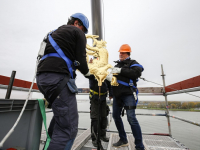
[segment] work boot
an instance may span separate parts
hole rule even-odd
[[[105,136],[103,136],[99,138],[101,139],[101,140],[105,142],[109,142],[109,138]]]
[[[92,142],[93,146],[96,147],[97,147],[97,141],[95,140],[93,141]]]
[[[113,144],[113,147],[118,147],[116,148],[128,146],[128,142],[127,141],[123,141],[119,140],[118,142]]]

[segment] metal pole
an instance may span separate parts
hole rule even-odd
[[[162,73],[161,77],[162,75],[163,85],[163,91],[165,99],[166,105],[166,111],[167,117],[166,115],[168,123],[169,135],[172,136],[171,131],[171,127],[169,115],[168,104],[167,96],[165,94],[165,80],[164,76],[165,76],[163,69],[163,65],[161,63],[161,69]]]
[[[101,130],[100,124],[101,120],[101,116],[100,109],[101,111],[100,106],[100,99],[101,93],[100,95],[101,91],[101,86],[99,86],[99,92],[98,107],[98,116],[97,131],[97,150],[98,150],[102,149],[103,150],[103,149],[101,142],[100,138]]]
[[[102,18],[101,13],[102,15],[101,10],[102,3],[101,5],[101,0],[91,0],[91,8],[92,14],[91,12],[92,16],[92,34],[95,35],[99,35],[98,41],[99,40],[103,39],[102,28]]]
[[[191,92],[200,91],[200,86],[198,87],[190,88],[188,89],[180,90],[169,92],[166,93],[166,95],[178,94],[182,93],[186,93],[189,94],[186,92]]]
[[[200,123],[195,122],[188,120],[178,117],[169,115],[169,117],[171,117],[185,122],[195,125],[200,126]]]
[[[12,87],[13,85],[16,72],[17,71],[12,71],[12,72],[9,83],[7,91],[5,98],[6,99],[10,99],[11,91],[12,91]]]

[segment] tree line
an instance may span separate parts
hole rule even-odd
[[[200,109],[200,102],[188,102],[172,101],[168,101],[168,108],[171,109],[193,109],[197,108],[195,109]],[[166,103],[164,102],[153,102],[141,101],[139,102],[137,107],[144,108],[166,108]]]

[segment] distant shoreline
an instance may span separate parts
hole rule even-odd
[[[167,109],[170,111],[185,111],[196,112],[200,112],[200,110],[188,109]],[[167,110],[164,108],[145,108],[137,107],[137,109],[142,109],[155,110]]]
[[[190,109],[167,109],[170,111],[185,111],[196,112],[200,112],[200,110]],[[137,109],[141,109],[150,110],[167,110],[164,108],[145,108],[137,106]],[[108,104],[108,106],[112,106],[112,104]]]

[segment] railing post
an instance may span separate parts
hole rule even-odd
[[[12,91],[12,87],[13,85],[16,72],[17,71],[12,71],[12,72],[9,83],[7,90],[7,92],[5,98],[6,99],[10,99],[11,91]]]
[[[163,65],[161,63],[161,69],[162,73],[161,77],[162,75],[163,85],[163,91],[165,99],[166,107],[166,114],[168,115],[166,115],[168,123],[168,125],[169,135],[172,136],[171,131],[171,127],[169,115],[169,112],[168,107],[169,109],[168,104],[167,95],[165,95],[165,80],[164,76],[165,76],[163,69]]]

